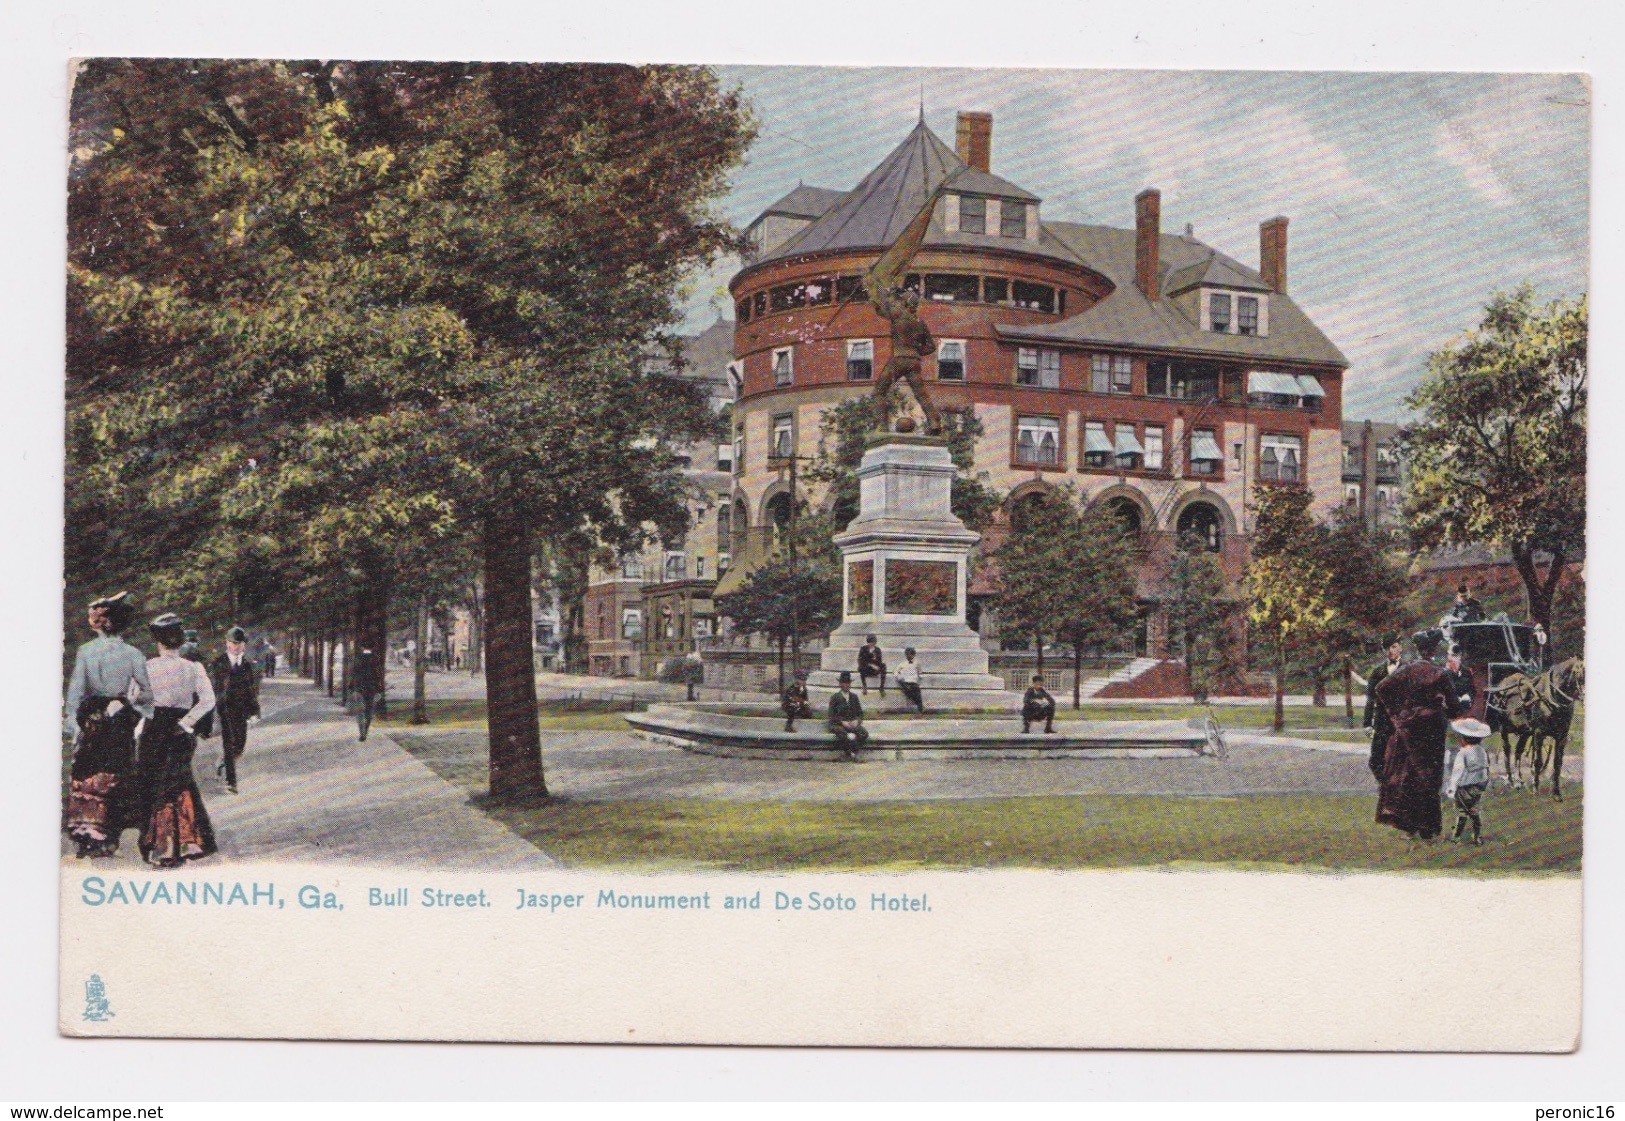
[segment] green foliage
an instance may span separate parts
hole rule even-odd
[[[827,488],[830,521],[837,532],[858,515],[859,487],[856,473],[873,427],[874,416],[869,395],[851,397],[826,410],[822,417],[818,450],[805,475],[808,481]],[[1003,498],[986,484],[986,472],[974,474],[975,446],[984,429],[972,410],[950,410],[943,412],[944,437],[958,473],[952,482],[951,509],[970,529],[981,530],[988,524]]]
[[[667,660],[659,668],[657,678],[660,682],[668,684],[701,685],[704,681],[704,664],[698,657],[680,657]]]
[[[128,583],[152,602],[219,618],[245,607],[261,621],[337,614],[363,584],[390,572],[400,592],[414,583],[466,582],[472,529],[494,514],[518,527],[512,547],[529,550],[531,533],[576,533],[617,548],[640,544],[649,526],[676,537],[687,520],[681,478],[667,441],[713,436],[714,419],[693,385],[658,372],[647,356],[670,345],[682,276],[738,242],[708,206],[754,133],[747,112],[706,70],[678,67],[223,62],[92,60],[75,82],[69,200],[67,573],[72,603],[90,590]]]
[[[1071,488],[1057,488],[1037,493],[1019,503],[1009,536],[993,555],[1000,572],[1000,587],[994,601],[1003,628],[1013,635],[1046,636],[1074,648],[1074,661],[1081,661],[1086,650],[1117,650],[1135,622],[1135,546],[1112,513],[1100,504],[1080,511]]]
[[[1258,643],[1269,653],[1280,674],[1292,656],[1323,636],[1336,615],[1329,596],[1334,576],[1325,562],[1322,538],[1308,511],[1312,496],[1306,488],[1283,486],[1262,488],[1258,498],[1252,556],[1248,571],[1248,617]]]
[[[1453,345],[1430,356],[1426,378],[1406,402],[1421,418],[1404,433],[1403,446],[1409,477],[1404,515],[1415,545],[1422,548],[1475,542],[1510,551],[1525,583],[1531,617],[1551,627],[1552,599],[1566,560],[1583,548],[1585,523],[1588,301],[1585,296],[1538,305],[1527,283],[1513,292],[1492,295],[1481,323]],[[1553,558],[1544,575],[1534,566],[1537,551]]]
[[[716,608],[732,622],[735,634],[760,635],[781,648],[793,638],[800,642],[825,636],[839,623],[842,598],[840,555],[830,543],[832,529],[826,519],[802,515],[796,519],[798,531],[795,565],[787,551],[776,552],[750,573],[731,595],[718,596]]]
[[[1192,534],[1178,542],[1168,566],[1165,582],[1164,607],[1169,637],[1184,659],[1193,695],[1200,697],[1216,692],[1223,680],[1235,673],[1235,645],[1230,632],[1230,621],[1235,608],[1219,558],[1198,535]]]

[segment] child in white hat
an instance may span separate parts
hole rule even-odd
[[[1488,758],[1481,742],[1492,734],[1492,729],[1480,720],[1463,718],[1452,722],[1451,727],[1461,737],[1462,743],[1451,766],[1445,793],[1454,800],[1459,814],[1450,840],[1460,840],[1469,821],[1472,825],[1472,844],[1481,845],[1482,824],[1478,806],[1490,778]]]

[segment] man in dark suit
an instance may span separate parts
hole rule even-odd
[[[368,647],[359,649],[352,678],[352,686],[356,691],[358,698],[357,713],[359,740],[364,742],[367,737],[377,703],[384,690],[384,667],[380,653]]]
[[[1389,715],[1377,695],[1378,686],[1393,672],[1400,668],[1403,651],[1402,641],[1395,635],[1384,639],[1387,661],[1372,670],[1368,679],[1363,719],[1363,726],[1371,731],[1371,744],[1368,766],[1378,781],[1382,780],[1387,742],[1392,733],[1392,724]]]
[[[792,684],[787,686],[781,698],[781,705],[786,717],[785,732],[794,732],[794,721],[799,718],[814,718],[815,714],[810,706],[809,695],[806,683],[809,675],[806,671],[796,671]]]
[[[852,675],[847,671],[841,671],[838,678],[839,691],[831,696],[828,709],[828,727],[842,747],[845,759],[854,761],[857,757],[857,752],[867,741],[868,733],[862,725],[863,711],[861,700],[851,691]]]
[[[225,651],[216,657],[210,667],[211,683],[214,689],[222,743],[222,761],[216,773],[224,772],[228,791],[238,793],[236,764],[246,747],[247,729],[260,720],[259,696],[261,673],[259,666],[246,652],[246,632],[239,626],[233,626],[226,633]]]

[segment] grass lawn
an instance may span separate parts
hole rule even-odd
[[[558,798],[535,804],[487,798],[485,758],[464,749],[449,750],[445,737],[407,733],[395,739],[445,779],[469,791],[473,804],[567,865],[735,870],[960,868],[993,867],[1078,868],[1219,866],[1326,871],[1432,870],[1457,874],[1579,873],[1583,787],[1571,784],[1563,804],[1528,792],[1493,792],[1485,799],[1486,843],[1481,847],[1412,842],[1373,821],[1374,795],[1314,795],[1041,797],[889,802],[736,801],[711,799],[592,801]]]
[[[1259,795],[1234,798],[1103,796],[904,802],[735,802],[704,800],[601,802],[554,801],[530,806],[486,802],[486,811],[569,866],[697,866],[723,870],[966,868],[989,867],[1087,868],[1216,866],[1329,871],[1434,871],[1456,874],[1579,873],[1582,813],[1579,786],[1561,803],[1527,793],[1493,796],[1485,802],[1486,838],[1484,846],[1413,842],[1373,821],[1374,798],[1367,795]]]

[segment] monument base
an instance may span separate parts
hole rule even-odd
[[[960,619],[931,619],[849,620],[833,631],[821,656],[820,668],[809,676],[809,690],[821,704],[838,688],[838,673],[844,670],[853,673],[853,689],[862,689],[857,673],[857,655],[868,634],[875,634],[887,668],[887,697],[900,703],[886,706],[901,708],[901,691],[896,684],[896,670],[905,662],[904,649],[913,647],[921,670],[921,689],[927,712],[983,710],[1020,710],[1020,698],[1006,689],[1001,678],[989,672],[989,656],[980,644],[980,636]],[[873,678],[869,697],[875,697]]]

